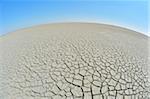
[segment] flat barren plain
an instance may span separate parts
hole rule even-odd
[[[150,87],[149,78],[150,71],[148,62],[150,58],[149,57],[149,37],[140,33],[134,31],[119,27],[110,25],[90,23],[59,23],[55,24],[51,24],[41,25],[29,28],[18,30],[0,37],[0,99],[150,99]]]

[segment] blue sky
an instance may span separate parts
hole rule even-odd
[[[148,34],[148,0],[96,0],[86,0],[88,1],[82,0],[69,0],[58,0],[54,1],[46,0],[16,0],[7,0],[3,1],[1,0],[0,3],[0,35],[5,34],[9,32],[14,31],[21,28],[29,27],[35,25],[59,22],[90,22],[103,23],[116,25],[124,27]]]

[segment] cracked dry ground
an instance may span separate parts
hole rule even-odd
[[[88,30],[85,31],[81,29],[83,31],[72,30],[72,34],[69,30],[64,30],[64,32],[60,33],[61,27],[57,26],[59,31],[53,31],[56,29],[48,29],[43,27],[39,30],[35,28],[36,29],[18,31],[22,33],[10,34],[5,36],[0,39],[1,41],[0,43],[3,50],[1,53],[3,58],[1,58],[0,83],[0,99],[150,99],[150,85],[148,79],[148,47],[147,49],[148,38],[140,34],[132,33],[133,31],[119,29],[115,27],[111,27],[107,26],[102,28],[108,29],[110,31],[100,31],[88,32]],[[83,26],[85,26],[81,24],[78,28]],[[74,27],[74,23],[72,27]],[[90,28],[91,30],[94,28]]]

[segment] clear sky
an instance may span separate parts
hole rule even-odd
[[[29,27],[35,25],[51,23],[58,22],[90,22],[103,23],[116,25],[121,26],[141,32],[148,34],[148,0],[96,0],[52,0],[4,0],[0,0],[0,35],[22,28]]]

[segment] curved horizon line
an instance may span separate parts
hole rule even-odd
[[[73,23],[80,24],[88,24],[103,25],[110,26],[123,29],[130,31],[132,31],[145,36],[150,37],[150,35],[148,35],[140,31],[135,30],[130,28],[126,26],[117,25],[112,23],[108,23],[98,22],[92,22],[88,21],[90,22],[86,21],[87,22],[83,21],[64,21],[60,22],[53,22],[43,23],[35,25],[28,26],[26,27],[18,28],[18,29],[7,32],[1,35],[0,36],[1,37],[9,34],[15,32],[22,30],[28,29],[31,28],[43,26],[57,24],[69,24]]]

